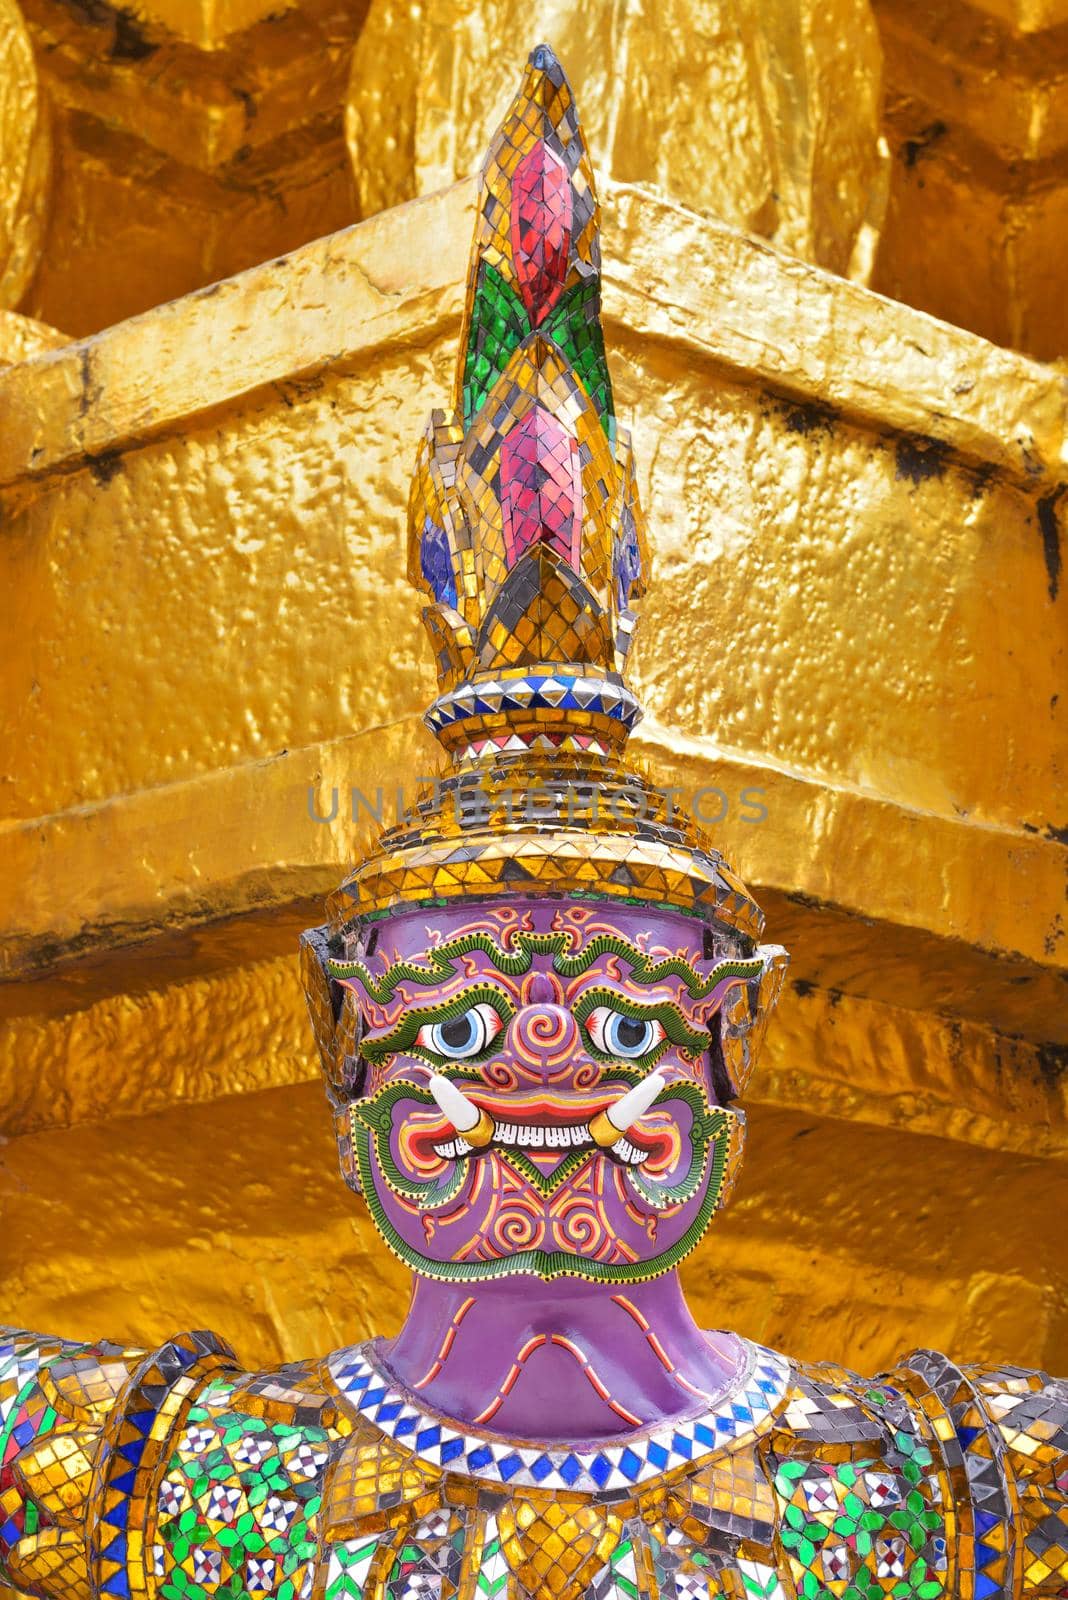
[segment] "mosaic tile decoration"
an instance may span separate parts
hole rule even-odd
[[[448,755],[447,771],[382,838],[330,903],[333,927],[409,905],[480,895],[577,893],[673,908],[756,940],[763,926],[759,908],[685,808],[664,801],[641,771],[624,761],[625,742],[642,711],[624,673],[649,572],[649,552],[628,433],[617,425],[601,323],[599,213],[589,156],[568,82],[553,52],[543,45],[532,54],[518,95],[490,146],[483,168],[452,407],[434,412],[420,446],[409,506],[408,577],[428,602],[424,612],[440,690],[425,719]],[[521,802],[534,792],[540,801],[536,819]],[[597,812],[576,798],[599,796]]]
[[[1011,1516],[1007,1530],[1016,1557],[1014,1577],[1031,1593],[1041,1588],[1063,1594],[1068,1592],[1068,1383],[1010,1366],[968,1371],[964,1374],[975,1390],[974,1410],[981,1424],[988,1417],[1000,1436],[1000,1453]],[[957,1437],[966,1447],[974,1442],[968,1431],[976,1422],[961,1420]],[[988,1511],[976,1524],[976,1534],[989,1543]]]
[[[488,678],[475,684],[466,684],[439,697],[427,715],[428,726],[436,732],[458,721],[527,709],[579,710],[604,715],[631,727],[638,720],[640,709],[636,697],[622,680],[587,678],[562,672],[525,675],[511,680],[504,678]]]
[[[291,1600],[454,1600],[460,1595],[558,1600],[711,1600],[726,1594],[761,1600],[929,1600],[1062,1595],[1068,1575],[1068,1385],[1015,1368],[958,1368],[928,1351],[873,1383],[834,1368],[799,1368],[756,1346],[741,1391],[710,1415],[667,1437],[659,1429],[595,1452],[531,1449],[446,1428],[390,1389],[358,1348],[276,1373],[204,1372],[187,1382],[196,1365],[231,1360],[209,1335],[182,1336],[151,1356],[113,1346],[85,1347],[23,1335],[0,1337],[0,1578],[48,1600],[96,1600],[103,1594],[159,1593],[167,1600],[239,1600],[243,1595]],[[137,1437],[157,1445],[150,1494],[135,1496]],[[83,1556],[86,1534],[99,1553],[122,1532],[125,1553],[92,1576]],[[124,1448],[132,1471],[124,1484],[115,1459]],[[145,1431],[144,1401],[158,1420]]]
[[[278,1600],[310,1600],[318,1553],[317,1520],[322,1498],[322,1476],[337,1432],[312,1424],[270,1421],[235,1408],[235,1382],[221,1379],[204,1386],[170,1445],[155,1496],[154,1517],[150,1523],[149,1562],[163,1600],[194,1600],[202,1594],[223,1593],[276,1596]]]
[[[173,1424],[205,1378],[214,1371],[237,1368],[230,1350],[212,1335],[196,1333],[176,1338],[151,1355],[136,1369],[124,1394],[125,1406],[112,1412],[106,1424],[94,1479],[90,1516],[89,1562],[97,1593],[125,1598],[131,1595],[129,1568],[129,1529],[143,1522],[142,1509],[152,1490],[160,1447],[161,1423]]]
[[[594,1492],[629,1488],[761,1432],[785,1392],[789,1368],[782,1356],[750,1345],[748,1370],[722,1406],[683,1424],[634,1436],[623,1445],[610,1445],[591,1451],[518,1446],[503,1439],[456,1430],[393,1387],[376,1364],[369,1345],[336,1353],[329,1362],[332,1379],[363,1416],[432,1465],[509,1486]]]
[[[784,1460],[777,1467],[774,1482],[781,1509],[780,1542],[787,1555],[796,1592],[804,1600],[817,1600],[828,1586],[840,1584],[848,1600],[883,1592],[880,1580],[890,1580],[890,1593],[901,1600],[937,1600],[945,1589],[948,1560],[941,1492],[931,1453],[906,1430],[897,1431],[892,1453],[842,1462]]]

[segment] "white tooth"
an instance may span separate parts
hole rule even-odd
[[[629,1164],[638,1164],[641,1159],[641,1154],[634,1145],[625,1139],[621,1139],[613,1148],[620,1157]]]
[[[473,1147],[462,1138],[459,1137],[455,1140],[436,1144],[434,1148],[437,1154],[444,1158],[457,1158],[470,1154]]]
[[[506,1144],[512,1144],[516,1142],[516,1128],[512,1125],[499,1124],[496,1130],[496,1137],[498,1142]]]
[[[532,1126],[530,1130],[531,1139],[530,1142],[533,1147],[541,1147],[548,1142],[548,1131],[538,1126]]]
[[[588,1124],[573,1127],[571,1131],[571,1141],[573,1145],[579,1145],[591,1142],[592,1138]]]
[[[481,1114],[479,1110],[452,1081],[437,1073],[431,1073],[427,1084],[439,1108],[460,1134],[477,1127]]]
[[[533,1143],[534,1131],[532,1127],[528,1126],[525,1127],[521,1126],[516,1129],[517,1141],[520,1146],[528,1146]]]
[[[547,1144],[558,1149],[570,1143],[568,1129],[559,1125],[546,1130]]]
[[[654,1071],[632,1088],[617,1103],[605,1109],[608,1120],[622,1134],[650,1107],[668,1080],[658,1071]]]

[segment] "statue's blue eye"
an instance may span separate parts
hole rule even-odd
[[[586,1020],[586,1027],[595,1048],[602,1053],[623,1059],[636,1059],[644,1056],[654,1049],[666,1036],[663,1024],[655,1018],[635,1018],[607,1006],[598,1006],[593,1009]]]
[[[416,1036],[415,1043],[446,1059],[459,1060],[477,1056],[482,1053],[503,1027],[503,1022],[493,1006],[482,1001],[462,1013],[445,1021],[422,1025]]]

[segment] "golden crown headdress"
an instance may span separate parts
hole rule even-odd
[[[585,895],[676,908],[755,940],[764,921],[755,902],[687,813],[623,757],[641,706],[623,675],[650,564],[628,433],[617,426],[601,325],[599,214],[591,167],[568,80],[552,51],[543,44],[531,54],[518,95],[492,142],[483,169],[452,409],[433,413],[419,452],[409,511],[409,578],[429,599],[423,615],[435,652],[439,692],[424,719],[448,754],[448,770],[349,877],[330,906],[334,926],[408,906],[511,893]]]

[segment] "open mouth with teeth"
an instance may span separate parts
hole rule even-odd
[[[615,1095],[573,1097],[510,1095],[503,1109],[491,1093],[468,1094],[453,1080],[436,1071],[428,1073],[428,1089],[454,1135],[434,1145],[437,1154],[454,1159],[468,1156],[493,1145],[539,1151],[553,1161],[557,1152],[589,1147],[608,1150],[628,1165],[639,1166],[655,1154],[657,1129],[655,1124],[629,1138],[668,1085],[662,1072],[655,1069]]]
[[[552,1152],[580,1148],[597,1148],[587,1125],[498,1124],[495,1129],[494,1142],[498,1146],[528,1149],[534,1152]],[[638,1165],[648,1158],[649,1152],[621,1136],[612,1152],[627,1164]],[[460,1158],[474,1153],[474,1149],[460,1134],[456,1137],[434,1145],[435,1151],[444,1158]]]
[[[518,1092],[499,1093],[465,1082],[461,1091],[453,1081],[424,1084],[396,1078],[350,1110],[356,1150],[372,1179],[371,1158],[393,1193],[433,1211],[456,1199],[469,1181],[475,1181],[485,1161],[504,1163],[545,1199],[555,1194],[591,1160],[606,1160],[622,1172],[635,1197],[658,1211],[692,1197],[705,1169],[712,1112],[701,1090],[692,1081],[666,1081],[658,1074],[647,1074],[629,1088],[625,1082],[582,1093]]]
[[[635,1167],[647,1162],[655,1166],[669,1160],[673,1140],[663,1114],[647,1113],[623,1131],[612,1124],[607,1113],[622,1100],[622,1094],[575,1097],[512,1094],[507,1100],[476,1092],[469,1096],[470,1105],[491,1125],[482,1124],[482,1137],[475,1143],[443,1115],[441,1130],[426,1126],[413,1136],[413,1141],[421,1150],[428,1142],[437,1156],[448,1160],[466,1159],[488,1148],[525,1152],[549,1170],[569,1152],[605,1149],[624,1164]]]

